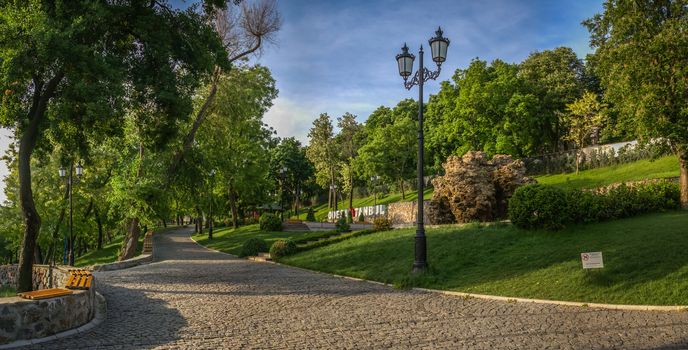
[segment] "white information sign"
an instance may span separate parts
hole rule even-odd
[[[602,252],[587,252],[585,253],[581,253],[581,257],[582,265],[584,269],[598,268],[602,268],[604,267],[603,263],[603,259]]]

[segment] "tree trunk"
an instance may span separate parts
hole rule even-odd
[[[137,246],[139,237],[141,232],[139,225],[139,218],[130,218],[127,224],[127,234],[119,259],[120,261],[132,258],[135,256]]]
[[[94,205],[94,218],[95,218],[98,229],[97,246],[97,250],[101,250],[102,249],[103,237],[103,232],[102,223],[97,205]]]
[[[579,168],[580,160],[581,156],[580,151],[577,151],[576,154],[576,175],[579,175]]]
[[[400,183],[400,187],[402,194],[402,200],[405,200],[405,195],[404,182],[402,178],[399,182]]]
[[[124,239],[121,253],[119,259],[120,261],[132,258],[135,256],[137,248],[139,235],[141,231],[139,227],[140,220],[137,216],[133,218],[129,218],[127,226],[128,227],[126,235]],[[144,153],[144,148],[143,143],[139,143],[139,163],[135,180],[137,183],[142,176],[143,169],[142,168]]]
[[[44,91],[42,82],[34,78],[34,89],[31,106],[28,115],[28,122],[20,138],[18,160],[19,190],[19,198],[23,216],[24,226],[24,233],[22,241],[17,280],[17,292],[32,291],[32,278],[34,251],[41,224],[40,217],[35,207],[32,190],[30,161],[34,149],[39,138],[39,128],[44,116],[48,102],[62,78],[63,73],[57,73],[46,85]]]
[[[680,194],[680,198],[681,208],[688,211],[688,153],[684,151],[682,152],[678,152],[678,156],[680,165],[680,176],[679,180]]]
[[[236,193],[232,190],[230,185],[230,189],[228,190],[229,200],[232,216],[232,223],[234,229],[238,228],[238,213],[237,202]]]
[[[41,246],[40,248],[40,244],[36,244],[34,256],[34,263],[37,264],[41,264],[43,260],[43,256]]]

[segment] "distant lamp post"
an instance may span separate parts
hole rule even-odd
[[[214,181],[214,177],[216,173],[216,169],[212,169],[209,174],[211,182],[210,187],[209,195],[210,199],[210,203],[209,218],[210,216],[208,231],[208,239],[211,240],[213,239],[213,229],[214,225],[213,214],[213,195]]]
[[[437,71],[431,71],[426,68],[423,63],[423,55],[424,53],[422,44],[419,51],[419,67],[411,80],[407,79],[412,75],[413,67],[414,55],[408,52],[408,48],[406,44],[402,47],[402,53],[396,55],[400,76],[404,79],[404,87],[409,91],[413,86],[418,85],[419,89],[419,97],[418,104],[419,108],[418,117],[418,157],[417,168],[418,198],[417,229],[415,237],[415,260],[413,266],[413,272],[424,272],[427,268],[427,249],[423,215],[424,199],[423,195],[424,191],[424,149],[423,126],[423,89],[424,83],[430,80],[434,80],[439,76],[441,69],[441,65],[446,59],[447,49],[450,43],[449,39],[443,37],[443,31],[439,27],[434,36],[429,41],[433,60],[437,66]]]
[[[286,177],[287,168],[288,167],[284,166],[278,171],[280,172],[282,181],[281,186],[280,201],[281,213],[281,220],[284,221],[284,189]]]
[[[74,248],[73,225],[73,164],[71,162],[68,175],[66,171],[62,166],[58,171],[60,177],[63,178],[67,177],[68,194],[69,204],[69,239],[65,238],[65,244],[63,256],[63,264],[73,266],[74,264]],[[83,168],[80,161],[75,168],[78,179],[83,175]]]
[[[331,186],[330,184],[330,189],[332,190],[334,194],[335,206],[335,221],[339,219],[338,206],[337,191],[338,187],[336,184],[332,184]]]

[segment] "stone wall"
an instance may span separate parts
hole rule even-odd
[[[417,212],[417,201],[411,202],[400,202],[392,203],[387,206],[387,218],[391,221],[392,225],[400,225],[413,224],[416,222]],[[427,215],[428,211],[429,201],[424,201],[424,224],[435,224],[430,222]]]
[[[46,337],[64,331],[84,325],[94,318],[96,305],[95,279],[90,290],[74,290],[72,294],[60,297],[38,300],[31,300],[14,297],[0,298],[0,344],[5,344],[13,341]],[[34,265],[33,284],[33,289],[45,289],[65,286],[68,276],[68,267],[59,266],[51,268],[47,265]],[[0,270],[0,284],[7,285],[16,285],[17,265],[1,265]]]
[[[67,330],[81,326],[92,320],[95,314],[95,288],[87,290],[75,290],[72,294],[60,297],[38,300],[29,300],[16,297],[0,298],[0,345],[17,340],[32,339],[46,337]]]
[[[583,191],[593,192],[601,194],[606,193],[613,189],[617,188],[623,184],[631,188],[636,186],[649,184],[662,182],[679,183],[679,177],[670,177],[668,178],[661,178],[649,179],[634,181],[624,182],[620,183],[616,183],[601,187],[592,189],[586,189]]]
[[[68,267],[62,266],[34,265],[33,270],[32,283],[33,289],[44,289],[64,286],[68,278]],[[0,265],[0,285],[7,286],[7,285],[16,286],[18,271],[18,265]]]

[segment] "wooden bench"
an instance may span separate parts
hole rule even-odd
[[[17,295],[25,299],[30,299],[35,300],[44,299],[62,296],[74,293],[70,290],[62,288],[53,288],[51,289],[46,289],[28,292],[17,293],[19,294]]]
[[[69,289],[76,289],[85,290],[90,288],[92,284],[93,278],[91,271],[82,269],[76,269],[74,270],[69,270],[70,275],[66,284],[65,287]]]
[[[145,234],[144,239],[143,249],[142,253],[145,254],[152,253],[153,248],[152,239],[153,231],[150,231]]]

